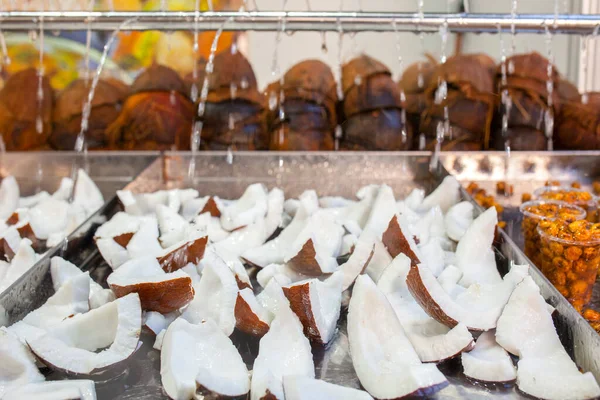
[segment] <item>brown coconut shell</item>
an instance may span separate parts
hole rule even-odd
[[[134,234],[133,232],[127,232],[129,233],[124,233],[117,236],[113,237],[113,239],[116,243],[125,248],[126,248],[128,244],[132,238]]]
[[[295,285],[290,287],[283,287],[283,292],[288,300],[292,310],[298,317],[303,326],[303,331],[305,335],[310,341],[319,345],[323,345],[324,344],[315,319],[312,307],[317,305],[312,304],[310,296],[310,282],[305,282],[307,283]]]
[[[47,141],[52,129],[52,113],[54,94],[47,77],[42,77],[42,86],[43,98],[41,105],[37,98],[38,88],[38,73],[36,69],[31,68],[16,73],[9,77],[0,93],[0,127],[5,145],[7,150],[11,151],[36,150],[42,150],[47,148]],[[42,119],[42,132],[38,133],[36,127],[38,116]]]
[[[184,267],[189,263],[198,264],[203,258],[208,240],[208,235],[194,240],[187,242],[164,256],[158,258],[159,263],[166,273],[173,272]]]
[[[416,265],[422,263],[414,252],[413,252],[407,239],[399,224],[397,216],[395,215],[390,221],[387,228],[382,237],[382,242],[387,249],[390,255],[395,258],[397,256],[402,253],[411,259],[412,264]]]
[[[357,151],[368,150],[407,150],[411,148],[413,141],[413,128],[405,113],[403,124],[402,110],[395,108],[385,108],[370,111],[355,115],[347,119],[342,125],[344,136],[340,143],[340,149]],[[405,136],[401,135],[404,128]]]
[[[238,51],[233,54],[230,50],[225,50],[215,55],[213,72],[210,76],[209,81],[209,91],[207,99],[208,102],[215,103],[232,100],[233,98],[245,100],[252,103],[261,104],[263,100],[258,90],[256,77],[251,65],[244,55]],[[233,84],[236,90],[231,90]]]
[[[54,109],[54,125],[52,133],[49,138],[49,142],[54,149],[61,150],[73,150],[76,139],[81,129],[81,123],[83,107],[88,98],[91,82],[79,79],[74,81],[57,96]],[[127,93],[115,80],[111,81],[99,80],[97,85],[91,105],[91,111],[88,122],[89,129],[85,134],[88,149],[96,149],[107,148],[108,142],[105,133],[106,128],[118,117],[121,107]]]
[[[309,239],[303,246],[298,253],[287,262],[290,268],[299,273],[308,276],[320,276],[324,274],[319,265],[316,259],[316,251],[314,245],[313,240]]]
[[[600,150],[600,113],[597,106],[590,104],[583,104],[579,102],[567,102],[562,105],[561,110],[556,122],[554,138],[555,138],[555,148],[561,150]]]
[[[153,65],[145,71],[136,79],[117,119],[110,124],[106,131],[109,147],[127,150],[166,150],[175,148],[186,150],[190,148],[190,139],[195,111],[194,105],[188,97],[185,84],[176,72],[165,66]]]
[[[574,84],[569,81],[565,79],[560,79],[556,87],[557,93],[561,101],[561,103],[569,101],[579,102],[581,100],[581,96],[577,88]]]
[[[164,314],[175,311],[183,307],[193,299],[194,295],[194,290],[192,286],[192,279],[188,276],[157,282],[143,282],[136,284],[124,286],[114,285],[109,286],[117,298],[123,297],[131,293],[138,293],[143,311],[155,311]]]
[[[427,105],[427,96],[425,93],[426,88],[429,87],[432,77],[437,67],[437,62],[431,55],[426,55],[428,61],[422,62],[416,62],[407,67],[398,83],[399,89],[405,93],[405,99],[403,106],[406,111],[407,120],[409,125],[415,133],[413,137],[414,144],[413,149],[418,149],[418,135],[416,133],[421,132],[419,127],[421,114],[425,109]],[[423,76],[422,86],[419,85],[419,75]]]
[[[241,331],[251,335],[261,337],[269,331],[269,325],[263,321],[255,314],[250,306],[239,293],[238,293],[234,310],[236,321],[236,328]]]

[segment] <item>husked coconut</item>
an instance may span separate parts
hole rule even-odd
[[[473,204],[467,201],[463,201],[449,208],[444,218],[446,233],[450,239],[458,242],[462,238],[473,221],[473,212],[474,208]]]
[[[0,330],[0,357],[2,361],[0,364],[0,398],[4,398],[5,395],[13,390],[29,383],[40,382],[45,380],[44,376],[40,373],[35,363],[34,358],[24,344],[23,344],[11,333],[4,330]]]
[[[73,194],[73,205],[81,206],[90,215],[94,213],[104,205],[104,199],[102,193],[90,177],[85,172],[83,169],[79,169],[77,173]]]
[[[16,400],[27,399],[48,400],[70,400],[74,399],[83,400],[96,400],[95,383],[91,380],[60,380],[58,381],[52,381],[32,383],[27,384],[9,392],[2,398],[5,400]]]
[[[544,399],[591,399],[600,397],[600,388],[591,372],[582,373],[563,347],[555,328],[545,300],[540,294],[540,290],[531,277],[526,277],[514,290],[499,319],[496,332],[496,340],[498,344],[508,351],[520,357],[517,367],[517,387],[523,392],[531,396]]]
[[[267,213],[268,205],[268,193],[264,185],[260,184],[251,184],[246,189],[243,195],[237,200],[230,205],[222,209],[220,218],[222,227],[229,231],[233,231],[239,228],[251,225],[257,221],[264,218]]]
[[[446,213],[448,209],[460,201],[460,184],[453,176],[446,176],[437,188],[423,200],[419,208],[420,211],[426,211],[436,206],[440,207],[443,213]]]
[[[156,258],[149,256],[131,260],[125,263],[117,270],[108,276],[107,283],[118,298],[123,297],[131,293],[138,293],[142,309],[146,311],[155,311],[161,313],[170,313],[183,307],[193,299],[194,295],[191,278],[184,272],[179,270],[167,274],[162,268]]]
[[[299,318],[304,328],[305,335],[313,342],[319,344],[327,344],[334,336],[341,309],[342,291],[343,277],[341,273],[335,273],[325,281],[314,279],[299,282],[283,287],[283,291],[289,301],[291,309]]]
[[[407,281],[408,288],[415,299],[430,316],[439,322],[449,327],[453,327],[460,323],[465,324],[470,330],[483,331],[495,328],[499,317],[513,290],[528,274],[528,266],[515,265],[499,284],[473,284],[465,290],[445,290],[429,269],[421,265],[412,265],[408,274]]]
[[[197,265],[203,258],[208,240],[208,236],[201,236],[189,240],[185,240],[178,242],[167,248],[157,255],[158,261],[165,272],[174,272],[184,267],[190,263]]]
[[[83,314],[79,314],[65,320],[54,326],[44,335],[28,342],[30,348],[37,358],[50,368],[74,374],[90,374],[103,369],[126,359],[133,354],[137,348],[141,327],[142,313],[138,294],[130,294]]]
[[[368,276],[362,275],[357,278],[354,286],[348,314],[348,332],[352,361],[357,375],[363,387],[374,397],[380,399],[395,399],[410,395],[431,395],[449,384],[447,380],[434,364],[423,364],[408,339],[392,307],[385,296]]]
[[[19,204],[20,194],[19,188],[18,184],[16,180],[13,176],[8,176],[3,178],[0,187],[0,219],[4,221],[11,217],[13,213],[17,208]]]
[[[298,375],[314,378],[315,374],[312,354],[309,340],[304,336],[302,324],[296,315],[290,309],[280,288],[273,287],[279,290],[274,292],[274,296],[279,298],[279,305],[269,330],[261,339],[259,345],[259,352],[254,362],[251,386],[251,400],[270,399],[285,399],[283,384],[283,376]]]
[[[236,329],[254,336],[263,336],[269,329],[270,324],[274,316],[262,306],[257,300],[251,288],[244,288],[238,292],[235,307]]]
[[[460,284],[464,286],[468,286],[474,283],[489,284],[495,284],[500,283],[502,279],[497,269],[494,252],[492,247],[496,226],[498,222],[496,209],[491,207],[475,219],[469,227],[459,242],[456,249],[456,265],[463,273]]]
[[[367,392],[326,382],[322,380],[315,379],[304,376],[286,375],[283,379],[284,391],[286,400],[371,400],[373,399]]]
[[[178,400],[185,400],[203,396],[224,398],[228,398],[246,395],[251,387],[247,369],[238,351],[232,342],[211,319],[206,320],[194,325],[183,319],[179,318],[170,325],[163,338],[161,354],[161,379],[163,387],[170,398]]]
[[[194,287],[195,291],[194,299],[192,301],[183,313],[182,317],[191,323],[196,324],[200,323],[204,320],[210,319],[214,320],[227,336],[231,335],[236,324],[235,313],[235,306],[239,289],[234,275],[225,262],[213,252],[208,252],[206,256],[201,262],[204,266],[200,282]]]
[[[464,374],[473,379],[486,382],[510,382],[516,380],[516,369],[508,353],[500,346],[496,343],[495,332],[488,331],[481,334],[477,340],[474,349],[467,353],[462,353],[461,358]]]

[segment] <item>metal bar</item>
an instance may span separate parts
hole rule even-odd
[[[440,26],[446,21],[450,32],[480,32],[497,33],[499,29],[506,32],[510,31],[513,20],[509,14],[426,14],[421,18],[415,13],[371,12],[293,12],[271,11],[249,12],[106,12],[0,12],[0,29],[7,31],[20,31],[38,29],[39,20],[43,17],[45,30],[87,30],[87,23],[91,20],[92,29],[113,31],[126,21],[133,18],[122,30],[194,30],[196,17],[198,31],[216,30],[223,24],[226,31],[274,31],[281,29],[279,21],[284,18],[287,31],[338,31],[340,24],[345,32],[366,31],[393,31],[392,21],[396,21],[397,30],[412,32],[437,32]],[[596,26],[600,25],[600,15],[580,15],[520,14],[514,21],[516,32],[544,33],[546,25],[554,33],[590,35]]]

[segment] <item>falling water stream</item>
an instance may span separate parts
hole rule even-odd
[[[553,136],[554,120],[553,97],[554,88],[553,73],[554,69],[553,64],[554,64],[553,45],[553,33],[547,23],[545,26],[545,41],[548,61],[547,68],[547,79],[546,86],[548,99],[547,102],[548,107],[544,114],[544,131],[547,142],[547,151],[553,151]],[[554,14],[553,29],[556,30],[559,10],[559,4],[558,0],[554,0]]]
[[[90,54],[92,34],[92,18],[88,17],[86,21],[87,28],[86,35],[86,48],[84,58],[84,77],[86,84],[88,83],[91,75],[90,60]],[[91,12],[94,10],[95,0],[90,0],[88,4],[88,11]]]
[[[39,64],[37,73],[38,77],[37,99],[38,107],[36,121],[36,132],[42,135],[44,126],[43,125],[43,95],[44,97],[43,88],[44,64],[43,65],[44,49],[44,22],[43,17],[40,17],[39,24]]]
[[[397,28],[396,20],[392,20],[392,25],[396,38],[396,49],[398,56],[398,76],[400,80],[403,73],[404,63],[402,55],[402,42],[400,33]],[[405,106],[406,98],[405,93],[403,87],[400,87],[400,99],[402,108],[400,117],[401,121],[401,139],[403,144],[407,143],[408,137],[406,127],[406,115]]]
[[[444,75],[438,83],[438,87],[435,93],[434,104],[443,104],[443,121],[438,121],[436,128],[436,138],[434,152],[431,158],[430,165],[431,170],[437,169],[442,145],[445,138],[450,134],[449,113],[446,102],[448,90],[446,81]],[[441,38],[441,49],[440,64],[445,64],[447,57],[448,25],[447,18],[440,27],[439,33]]]
[[[417,27],[419,38],[420,43],[421,55],[424,55],[425,49],[425,38],[424,33],[421,29],[424,19],[424,0],[417,0],[417,9],[418,23]],[[417,84],[419,89],[422,90],[424,87],[423,64],[422,61],[417,64],[418,71]],[[424,133],[416,132],[419,133],[419,150],[424,150],[426,146],[426,137]]]
[[[285,99],[284,88],[284,74],[281,68],[279,58],[279,49],[281,40],[286,28],[286,19],[284,15],[278,22],[278,29],[276,33],[271,68],[271,72],[272,78],[279,76],[279,93],[271,92],[269,95],[269,109],[273,112],[278,105],[279,132],[277,140],[278,140],[280,146],[282,146],[284,142],[284,128],[285,112],[284,103]],[[282,0],[282,11],[284,11],[288,0]]]

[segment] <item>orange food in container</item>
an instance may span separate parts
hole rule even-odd
[[[570,223],[562,220],[544,220],[539,222],[538,233],[540,237],[541,269],[544,274],[578,311],[582,312],[591,299],[592,291],[600,265],[600,224],[590,222],[586,220],[578,220]]]
[[[523,220],[521,225],[524,238],[524,251],[528,258],[537,266],[541,268],[540,239],[537,230],[539,222],[545,220],[550,221],[558,219],[564,220],[568,222],[584,219],[586,215],[585,210],[580,207],[568,203],[552,200],[538,200],[536,201],[529,201],[524,203],[520,206],[520,210],[523,215]]]
[[[554,186],[550,187],[545,187],[535,190],[534,195],[541,200],[554,200],[561,201],[578,206],[584,209],[587,214],[586,218],[592,222],[598,222],[598,198],[591,193],[587,191],[575,188],[562,186]]]

